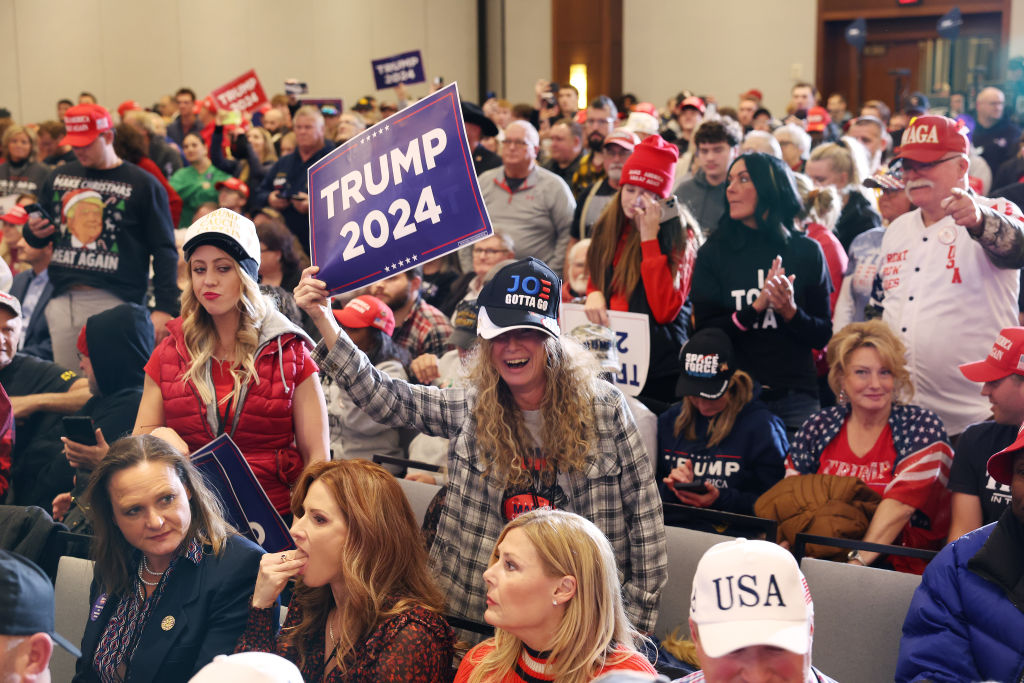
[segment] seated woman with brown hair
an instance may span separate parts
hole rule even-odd
[[[495,636],[472,649],[463,660],[455,679],[456,683],[533,683],[541,681],[584,683],[608,671],[627,670],[656,673],[646,658],[635,649],[640,637],[626,618],[613,550],[604,534],[589,520],[568,511],[539,508],[518,516],[504,527],[483,578],[487,588],[486,621],[495,627]]]
[[[296,484],[291,503],[294,516],[292,534],[298,550],[267,556],[261,565],[253,594],[247,627],[235,651],[272,651],[296,663],[306,681],[386,683],[430,683],[448,680],[453,654],[453,633],[442,615],[444,599],[429,572],[424,544],[407,499],[393,476],[379,466],[362,460],[319,462],[307,467]],[[298,578],[284,627],[278,633],[278,623],[272,609],[285,585],[291,578]]]
[[[92,608],[85,627],[75,681],[136,681],[171,682],[187,680],[217,655],[230,653],[246,622],[246,599],[255,580],[263,550],[234,532],[223,516],[217,498],[188,459],[166,442],[151,435],[138,435],[117,440],[94,470],[84,497],[93,532],[92,554],[95,559],[95,577],[89,594]],[[276,607],[272,604],[267,613],[276,620]]]
[[[885,323],[876,320],[850,324],[834,335],[828,345],[829,383],[840,403],[816,413],[805,422],[793,440],[787,462],[787,476],[814,473],[856,477],[883,497],[862,540],[869,542],[938,550],[944,545],[950,521],[950,493],[946,488],[953,453],[940,418],[931,411],[907,403],[914,393],[905,361],[906,348]],[[924,561],[893,555],[888,560],[897,570],[922,573]],[[869,566],[879,557],[877,553],[851,551],[848,562]]]

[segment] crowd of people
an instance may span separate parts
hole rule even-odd
[[[688,624],[696,653],[686,682],[771,674],[785,681],[831,680],[810,664],[814,604],[788,547],[798,532],[813,528],[890,547],[893,552],[819,551],[846,563],[925,575],[907,618],[897,680],[1015,679],[1022,651],[1019,632],[992,628],[991,613],[1019,623],[1024,547],[1024,295],[1024,214],[1011,199],[1024,194],[1024,141],[997,86],[978,91],[973,112],[932,106],[919,92],[898,103],[869,100],[856,115],[806,82],[793,85],[787,110],[774,117],[753,89],[731,103],[684,90],[662,108],[629,97],[581,102],[575,88],[540,80],[534,103],[462,102],[462,115],[493,233],[455,253],[332,299],[310,260],[308,168],[410,100],[403,87],[393,107],[365,96],[348,112],[282,95],[240,119],[184,87],[148,110],[131,100],[109,110],[88,93],[58,105],[58,120],[19,123],[0,115],[0,383],[10,420],[0,446],[0,498],[16,511],[39,506],[90,540],[96,570],[75,681],[182,680],[255,665],[241,653],[283,656],[282,676],[331,681],[588,681],[602,675],[655,680],[658,646],[651,640],[668,574],[665,523],[721,533],[725,525],[688,513],[696,507],[730,514],[726,533],[749,534],[741,516],[778,521],[778,538],[722,543],[698,566]],[[294,549],[269,553],[232,526],[218,496],[187,456],[224,434],[238,446],[271,510],[290,528]],[[29,681],[57,637],[34,565],[0,551],[0,631]],[[650,355],[636,397],[619,391],[616,319],[621,312],[646,315]],[[439,485],[426,520],[415,519],[398,478]],[[578,303],[588,324],[565,330],[560,308]],[[540,297],[508,297],[517,285],[543,282]],[[485,641],[460,626],[487,623],[495,633]],[[930,564],[898,547],[939,552]]]

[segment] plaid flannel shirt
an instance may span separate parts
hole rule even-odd
[[[482,622],[487,594],[482,576],[504,523],[500,508],[505,483],[483,476],[484,464],[476,453],[474,408],[477,394],[472,388],[438,388],[397,381],[376,370],[343,333],[329,353],[321,340],[312,356],[324,374],[332,376],[342,386],[347,387],[353,401],[376,420],[394,426],[410,426],[426,434],[450,439],[448,459],[449,490],[429,559],[453,615]],[[581,472],[567,473],[567,509],[589,519],[605,533],[615,553],[627,614],[640,631],[653,631],[660,594],[667,577],[667,554],[662,511],[651,462],[622,393],[610,385],[604,385],[606,390],[595,401],[597,441]]]
[[[446,342],[452,330],[449,320],[440,310],[424,301],[421,294],[416,294],[417,299],[403,325],[397,326],[392,336],[394,342],[407,349],[413,359],[428,353],[439,357],[454,347]]]

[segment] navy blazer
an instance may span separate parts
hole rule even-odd
[[[45,309],[53,294],[53,287],[52,282],[48,280],[42,292],[25,333],[25,343],[22,352],[45,360],[53,361],[52,344],[49,330],[45,315]],[[33,272],[30,270],[15,274],[9,293],[23,303],[30,283],[33,278]]]
[[[263,550],[243,536],[231,535],[219,556],[214,555],[208,546],[198,566],[184,558],[178,561],[160,599],[146,625],[127,670],[126,683],[175,683],[188,680],[218,654],[231,654],[247,623],[249,607]],[[100,681],[93,665],[96,648],[109,620],[115,612],[121,596],[109,596],[104,605],[99,605],[99,582],[94,578],[90,592],[90,611],[81,645],[82,657],[77,660],[75,682]]]

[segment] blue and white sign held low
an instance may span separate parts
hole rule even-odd
[[[418,50],[400,54],[371,61],[377,90],[385,90],[403,83],[419,83],[425,81],[422,53]]]
[[[357,135],[314,164],[308,171],[311,259],[332,295],[354,290],[439,257],[494,234],[474,171],[472,152],[467,141],[456,83],[452,83]]]
[[[616,350],[621,368],[613,377],[615,385],[627,396],[638,396],[646,383],[650,357],[650,330],[648,316],[645,314],[608,310],[610,327],[615,334],[616,340]],[[563,303],[560,308],[560,325],[563,333],[568,333],[576,327],[589,323],[582,304]]]

